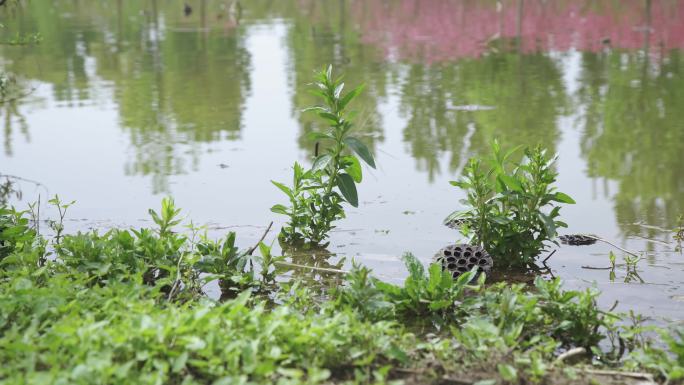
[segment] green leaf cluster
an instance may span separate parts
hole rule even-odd
[[[554,185],[557,175],[554,166],[556,158],[548,155],[542,147],[526,148],[521,162],[510,160],[519,148],[503,153],[498,143],[495,140],[492,144],[492,156],[484,161],[476,158],[471,159],[465,168],[461,179],[450,183],[464,190],[468,196],[462,202],[467,208],[453,213],[445,221],[459,219],[463,225],[460,231],[474,243],[482,246],[494,257],[496,268],[536,268],[535,261],[548,242],[553,242],[559,228],[568,226],[560,220],[560,204],[575,204],[574,200],[564,193],[556,191]]]
[[[345,201],[356,208],[359,204],[357,186],[363,180],[361,161],[375,169],[375,161],[371,152],[361,140],[351,135],[353,114],[347,112],[347,105],[363,91],[363,84],[343,95],[344,83],[341,77],[333,77],[331,65],[317,74],[312,93],[321,98],[324,104],[311,107],[304,110],[316,113],[327,126],[326,130],[311,133],[311,137],[324,149],[322,154],[317,153],[309,170],[295,162],[293,169],[293,181],[291,187],[275,181],[271,182],[289,198],[290,207],[279,204],[272,207],[270,211],[288,216],[290,221],[281,229],[281,240],[290,245],[303,245],[320,246],[334,227],[333,222],[346,216],[342,205]]]
[[[369,269],[355,264],[351,272],[329,287],[309,287],[300,281],[284,282],[274,269],[279,257],[272,256],[269,246],[260,244],[261,258],[239,250],[233,232],[220,241],[209,241],[205,235],[196,237],[197,228],[191,226],[192,237],[176,233],[180,212],[168,198],[155,218],[156,228],[125,231],[116,229],[101,235],[94,231],[64,236],[45,259],[48,241],[34,231],[22,212],[2,208],[0,212],[5,256],[0,265],[0,383],[140,384],[307,383],[386,383],[422,368],[417,382],[429,382],[449,376],[479,380],[496,379],[522,383],[551,381],[558,373],[557,352],[578,346],[588,349],[595,365],[614,366],[627,348],[631,351],[623,363],[631,370],[648,370],[661,378],[674,381],[681,377],[684,352],[681,335],[658,330],[667,347],[645,340],[642,326],[623,326],[623,317],[598,308],[596,290],[564,291],[559,280],[537,279],[533,288],[502,283],[485,287],[483,274],[475,283],[471,271],[454,280],[435,263],[426,269],[420,261],[408,253],[403,259],[409,273],[403,285],[393,285],[373,277]],[[229,287],[230,295],[212,299],[201,290],[214,279]],[[268,285],[255,281],[258,274],[269,279]]]

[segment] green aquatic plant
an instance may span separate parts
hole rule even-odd
[[[272,211],[289,217],[288,223],[281,228],[280,237],[285,243],[292,245],[308,244],[319,247],[334,227],[333,222],[346,216],[342,203],[346,202],[354,207],[358,207],[358,194],[356,185],[362,181],[362,169],[360,160],[374,168],[375,164],[374,158],[365,144],[351,133],[353,114],[348,112],[348,104],[363,91],[363,85],[357,87],[345,94],[342,93],[345,85],[340,77],[333,77],[331,65],[317,74],[312,92],[323,100],[323,104],[308,108],[304,111],[315,112],[329,127],[325,130],[311,133],[311,138],[318,141],[324,149],[322,154],[317,154],[310,169],[306,170],[296,162],[293,168],[293,183],[291,187],[275,181],[271,182],[289,197],[290,207],[279,204],[272,207]]]
[[[54,239],[55,240],[55,244],[59,245],[61,240],[64,229],[64,221],[66,214],[68,210],[76,201],[73,201],[66,203],[61,200],[58,195],[56,195],[47,202],[56,208],[58,212],[59,216],[58,220],[48,220],[47,223],[50,228],[56,235]]]
[[[456,211],[446,218],[447,222],[457,220],[462,224],[461,231],[472,243],[483,246],[494,259],[495,268],[536,268],[535,260],[549,242],[554,242],[558,228],[568,226],[559,220],[560,204],[574,204],[574,200],[554,187],[557,175],[553,168],[556,158],[547,154],[547,151],[539,147],[525,149],[522,161],[517,162],[510,159],[518,149],[516,148],[504,154],[495,140],[492,144],[492,157],[484,160],[472,157],[465,168],[462,179],[450,183],[466,191],[467,197],[463,202],[466,206],[465,210]]]

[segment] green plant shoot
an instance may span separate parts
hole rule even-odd
[[[351,134],[353,126],[347,107],[352,100],[363,91],[363,84],[343,95],[344,84],[341,77],[333,77],[331,65],[325,69],[316,75],[313,93],[322,99],[323,104],[308,108],[304,111],[315,112],[328,126],[326,130],[311,133],[311,137],[323,144],[325,151],[314,159],[311,168],[306,170],[296,162],[293,168],[293,182],[292,187],[273,181],[271,182],[288,196],[290,203],[289,207],[279,204],[272,207],[272,211],[289,217],[289,221],[281,230],[280,239],[289,245],[305,245],[320,246],[334,227],[333,222],[346,216],[342,205],[345,201],[354,207],[358,207],[358,194],[356,185],[362,181],[362,172],[361,161],[375,169],[375,161],[370,151],[362,141]]]

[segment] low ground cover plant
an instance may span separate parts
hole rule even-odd
[[[378,281],[367,268],[357,265],[335,287],[310,287],[298,281],[275,279],[274,258],[264,245],[261,257],[250,258],[250,253],[239,251],[234,233],[219,241],[209,241],[206,236],[194,237],[175,232],[180,211],[168,199],[154,216],[156,228],[65,234],[59,244],[37,233],[24,213],[2,208],[0,212],[3,257],[0,261],[0,376],[0,384],[94,384],[383,383],[398,380],[419,384],[444,379],[469,383],[590,383],[595,380],[586,367],[646,371],[660,381],[682,382],[684,355],[682,332],[652,329],[661,334],[665,345],[654,343],[645,336],[643,324],[626,324],[624,316],[599,309],[596,290],[563,290],[560,281],[538,279],[532,288],[504,283],[486,286],[483,274],[467,273],[454,280],[436,264],[426,267],[409,254],[403,258],[410,275],[402,286]],[[205,283],[214,280],[226,281],[232,295],[219,298],[204,295]],[[559,361],[559,354],[580,347],[586,352],[573,362]]]
[[[467,208],[452,213],[445,221],[458,221],[463,235],[469,238],[469,242],[484,247],[494,259],[494,267],[506,269],[512,267],[530,269],[537,269],[535,261],[549,243],[554,242],[559,228],[568,226],[559,219],[560,211],[560,204],[574,204],[574,200],[566,194],[556,191],[554,185],[557,175],[553,168],[556,159],[540,147],[526,148],[521,162],[512,160],[517,148],[504,153],[496,140],[492,144],[492,156],[484,160],[476,158],[470,159],[460,180],[450,183],[464,190],[468,195],[462,202]]]
[[[293,164],[293,185],[289,186],[272,180],[274,185],[287,195],[290,202],[290,207],[279,204],[275,205],[270,209],[276,213],[288,216],[288,222],[281,230],[281,240],[288,244],[296,246],[322,246],[329,233],[334,227],[333,223],[345,216],[343,202],[358,207],[358,195],[356,184],[362,181],[362,172],[361,161],[374,168],[375,161],[367,146],[359,139],[352,135],[353,121],[353,114],[348,111],[348,105],[363,89],[363,84],[343,95],[344,85],[341,77],[334,78],[331,65],[317,74],[312,92],[321,98],[323,105],[310,107],[305,110],[316,113],[328,126],[327,130],[314,132],[310,136],[325,149],[321,155],[317,153],[310,168],[306,168],[298,163]]]

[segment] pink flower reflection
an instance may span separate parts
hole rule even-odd
[[[428,63],[444,61],[464,57],[478,57],[490,51],[497,40],[513,44],[515,37],[520,37],[520,50],[524,52],[566,51],[572,48],[584,51],[597,51],[609,46],[628,50],[647,49],[651,55],[658,55],[664,51],[677,48],[684,48],[684,0],[594,0],[588,1],[526,0],[482,1],[452,0],[358,0],[353,4],[352,12],[359,25],[363,41],[380,47],[389,59],[419,59]]]

